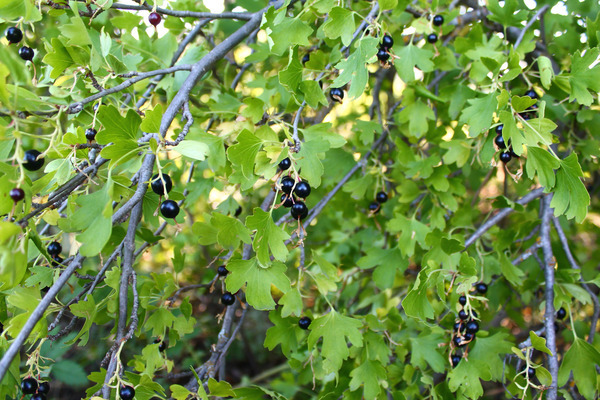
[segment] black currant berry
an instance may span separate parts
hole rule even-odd
[[[458,315],[461,320],[466,320],[468,317],[468,313],[463,309],[459,311]]]
[[[457,354],[453,354],[451,357],[451,362],[453,367],[456,367],[459,363],[460,362],[462,357],[461,356]]]
[[[386,34],[385,34],[382,39],[381,46],[383,49],[387,50],[391,49],[394,43],[393,39],[390,35]]]
[[[37,158],[41,153],[36,150],[29,150],[24,152],[23,167],[30,171],[35,171],[41,169],[44,164],[44,158]]]
[[[459,304],[464,305],[462,306],[466,305],[467,301],[467,299],[465,295],[461,295],[458,300]]]
[[[311,319],[308,317],[305,316],[300,318],[298,324],[301,329],[307,330],[312,322]]]
[[[36,392],[38,388],[38,384],[37,380],[31,377],[27,378],[25,378],[21,383],[21,390],[23,394],[32,394]]]
[[[531,367],[530,366],[527,370],[527,375],[530,379],[531,378],[535,377],[536,373],[535,369]]]
[[[472,333],[466,332],[463,336],[464,341],[469,342],[473,340],[474,338],[474,334]]]
[[[237,217],[241,214],[242,210],[242,208],[240,205],[236,210],[234,216]]]
[[[13,44],[17,43],[21,41],[23,37],[23,33],[22,32],[19,28],[15,27],[10,27],[6,30],[5,34],[6,38],[9,42],[9,43]]]
[[[512,159],[511,154],[508,152],[502,152],[499,157],[500,161],[501,161],[506,164],[507,163]]]
[[[53,242],[51,242],[47,247],[47,251],[51,256],[55,256],[59,255],[62,251],[62,247],[61,244],[55,241]]]
[[[499,124],[501,125],[496,126],[495,131],[497,135],[501,135],[503,130],[503,124]]]
[[[291,166],[291,160],[288,158],[284,158],[278,165],[279,170],[284,171],[290,168]]]
[[[88,128],[85,132],[85,136],[88,141],[91,142],[95,140],[95,136],[96,136],[97,132],[96,130],[92,128]]]
[[[36,393],[31,396],[30,400],[46,400],[46,395],[42,393]]]
[[[562,320],[563,319],[565,318],[567,314],[565,309],[562,307],[557,311],[556,316],[557,318]]]
[[[435,26],[439,26],[443,25],[444,21],[444,20],[443,16],[439,15],[435,15],[432,20],[433,25]]]
[[[24,199],[25,195],[24,190],[20,188],[14,188],[10,190],[9,195],[14,202],[16,203]]]
[[[370,212],[374,214],[378,213],[380,210],[381,209],[380,205],[381,204],[376,201],[372,202],[371,202],[368,207]]]
[[[387,62],[389,60],[390,56],[390,55],[385,49],[381,48],[380,48],[377,53],[377,57],[379,61],[383,62]]]
[[[506,149],[506,144],[502,135],[497,135],[494,140],[494,142],[499,149]]]
[[[525,94],[525,96],[527,96],[533,99],[537,99],[538,97],[537,93],[532,89],[529,89]]]
[[[377,193],[376,196],[375,200],[380,204],[386,203],[388,199],[388,195],[385,192],[381,191]]]
[[[26,61],[30,61],[33,59],[34,55],[34,50],[26,46],[24,46],[19,49],[18,53],[21,58]]]
[[[301,220],[305,218],[308,214],[308,209],[304,202],[300,201],[297,201],[296,203],[292,205],[291,210],[291,214],[294,219],[299,219]]]
[[[221,303],[227,306],[233,305],[235,302],[235,296],[232,294],[228,292],[225,292],[221,297]]]
[[[456,336],[453,338],[453,342],[456,347],[463,347],[465,344],[460,336]]]
[[[477,321],[472,320],[466,323],[466,332],[474,334],[474,333],[478,332],[479,328],[479,323],[478,325]]]
[[[287,208],[292,207],[295,202],[295,200],[294,196],[289,194],[283,193],[281,197],[281,201],[283,204],[283,206]]]
[[[487,292],[488,288],[487,284],[483,283],[484,282],[480,282],[475,285],[475,287],[476,291],[481,294],[485,294]]]
[[[433,44],[437,42],[438,38],[437,34],[433,33],[432,33],[427,36],[427,42]]]
[[[344,93],[342,89],[340,88],[333,88],[331,89],[330,90],[330,96],[332,100],[336,101],[341,103],[343,99],[344,95]]]
[[[219,276],[226,276],[229,272],[225,265],[222,265],[217,268],[217,272]]]
[[[158,338],[154,340],[155,345],[156,344],[159,344],[158,348],[159,352],[162,352],[166,350],[167,349],[167,345],[166,341],[162,340]]]
[[[50,385],[49,382],[41,382],[40,384],[39,382],[38,393],[46,394],[46,395],[48,394],[50,389]]]
[[[283,192],[290,195],[295,184],[295,180],[289,176],[285,176],[287,177],[282,178],[280,182],[282,192]]]
[[[151,187],[154,193],[160,195],[164,195],[166,188],[166,193],[170,192],[172,188],[172,181],[169,175],[165,174],[162,174],[162,180],[157,173],[152,178],[151,183]],[[164,184],[162,183],[164,179]]]
[[[123,400],[132,400],[135,396],[135,389],[131,386],[121,386],[120,389],[120,398]]]
[[[302,59],[302,63],[303,65],[310,60],[310,53],[308,53],[304,55]]]
[[[311,188],[307,181],[301,181],[296,184],[296,186],[294,190],[294,194],[300,198],[305,198],[309,196],[311,192]]]
[[[64,259],[59,255],[55,255],[53,256],[52,257],[52,265],[53,267],[57,267],[61,265],[63,263]]]
[[[160,209],[162,215],[166,218],[174,218],[178,215],[180,210],[179,206],[175,201],[171,200],[166,200],[161,204]]]
[[[453,326],[453,330],[456,332],[460,331],[458,330],[464,331],[464,324],[463,324],[459,321],[460,322],[455,322]]]
[[[149,14],[148,19],[149,23],[154,26],[156,27],[161,21],[162,19],[161,15],[155,12],[153,12]]]

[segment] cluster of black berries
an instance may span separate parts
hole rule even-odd
[[[513,151],[510,141],[506,143],[502,135],[503,129],[503,125],[501,124],[495,128],[496,136],[494,142],[497,147],[501,152],[499,156],[500,161],[506,164],[513,158],[517,158],[518,157]]]
[[[229,292],[224,292],[221,297],[221,303],[227,306],[233,305],[235,302],[235,295]],[[229,272],[225,265],[222,265],[217,268],[217,272],[218,276],[222,277],[226,277],[227,276]]]
[[[475,339],[475,335],[479,328],[479,324],[476,319],[477,315],[476,310],[472,310],[470,315],[464,308],[459,311],[458,316],[454,324],[452,338],[452,343],[451,348],[457,349],[462,348],[470,343]],[[456,367],[462,358],[462,354],[455,352],[451,356],[451,363],[453,367]],[[487,286],[485,283],[481,282],[475,285],[475,290],[480,294],[485,294],[487,291]],[[467,303],[467,298],[465,295],[461,295],[458,300],[459,304],[464,307]]]
[[[152,177],[151,182],[151,187],[154,193],[159,194],[157,195],[162,196],[171,191],[173,185],[172,180],[169,175],[165,174],[157,174]],[[164,218],[176,218],[180,211],[180,208],[176,201],[170,200],[166,200],[161,203],[160,208],[161,213]]]
[[[393,39],[390,35],[386,34],[383,37],[377,53],[377,58],[383,65],[387,65],[387,63],[390,58],[390,51],[394,43]]]
[[[24,396],[32,393],[31,400],[46,400],[47,395],[50,389],[49,382],[39,382],[32,377],[23,379],[21,383],[21,390]]]
[[[309,183],[304,180],[297,180],[288,175],[284,177],[280,180],[280,186],[283,193],[281,197],[281,203],[284,207],[292,209],[290,211],[293,218],[297,220],[303,220],[308,214],[308,208],[304,201],[298,200],[299,198],[304,200],[311,194],[311,188]],[[291,161],[289,158],[285,158],[278,165],[279,170],[283,171],[288,170],[291,166]]]
[[[15,44],[20,42],[23,38],[23,33],[19,28],[15,27],[11,27],[6,30],[5,35],[6,38],[10,44]],[[19,55],[23,60],[27,61],[31,61],[34,56],[34,50],[27,46],[23,46],[18,50]]]
[[[155,344],[159,344],[158,349],[161,352],[165,351],[167,348],[167,342],[164,340],[159,339],[161,338],[156,338],[153,343]]]
[[[52,241],[47,247],[47,251],[53,260],[52,265],[55,267],[62,263],[64,261],[60,254],[62,251],[62,247],[60,243],[55,241]]]
[[[443,16],[439,15],[435,15],[432,19],[432,23],[433,25],[438,27],[444,24],[444,20]],[[438,40],[438,36],[436,33],[432,33],[428,35],[426,39],[428,43],[435,44]]]
[[[375,201],[371,202],[368,207],[371,214],[375,214],[379,212],[383,203],[387,202],[388,198],[388,196],[385,192],[381,191],[376,194]]]

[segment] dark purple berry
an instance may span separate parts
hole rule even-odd
[[[391,49],[394,43],[393,39],[390,35],[386,34],[385,34],[382,39],[381,46],[384,50],[388,50]]]
[[[41,169],[44,164],[44,158],[37,158],[41,153],[34,149],[32,150],[28,150],[24,152],[23,167],[30,171],[35,171]]]
[[[46,400],[46,395],[43,393],[36,393],[31,396],[30,400]]]
[[[308,329],[312,321],[310,321],[312,320],[308,317],[305,316],[300,318],[298,324],[301,329],[306,330]]]
[[[17,43],[21,41],[23,37],[23,33],[22,32],[19,28],[15,27],[10,27],[6,30],[5,34],[6,38],[9,42],[9,43],[13,44]]]
[[[501,135],[503,130],[503,124],[499,124],[501,125],[496,126],[495,131],[497,135]]]
[[[388,199],[388,195],[385,192],[381,191],[377,193],[376,196],[375,200],[380,204],[386,203]]]
[[[308,209],[304,202],[300,201],[296,201],[296,203],[292,205],[291,210],[291,214],[294,219],[299,219],[301,220],[305,218],[308,214]]]
[[[42,393],[46,395],[48,394],[50,389],[50,385],[48,381],[39,383],[38,392],[38,393]]]
[[[59,255],[55,255],[53,256],[52,257],[52,265],[53,267],[57,267],[61,265],[63,263],[64,259]]]
[[[282,192],[283,192],[290,195],[295,184],[295,180],[289,176],[285,176],[287,177],[282,178],[280,182]]]
[[[506,164],[507,163],[512,159],[511,154],[508,152],[502,152],[499,157],[500,161],[501,161]]]
[[[51,256],[55,256],[59,255],[62,251],[62,247],[60,243],[55,241],[53,242],[51,242],[47,247],[47,251]]]
[[[284,158],[278,165],[279,170],[284,171],[290,168],[291,166],[291,160],[288,158]]]
[[[527,370],[527,374],[528,378],[532,378],[535,377],[536,373],[535,369],[531,367],[530,366]]]
[[[465,344],[460,336],[456,336],[453,338],[453,342],[456,347],[463,347]]]
[[[88,128],[87,130],[86,128],[85,135],[86,139],[90,142],[94,141],[96,136],[97,132],[94,128]]]
[[[174,218],[178,215],[180,210],[179,206],[176,201],[170,200],[166,200],[161,204],[160,209],[162,215],[166,218]]]
[[[18,53],[21,58],[26,61],[30,61],[33,59],[34,55],[34,50],[26,46],[24,46],[19,49]]]
[[[156,27],[161,21],[162,19],[161,15],[155,12],[153,12],[149,14],[148,19],[149,23],[154,26]]]
[[[221,303],[227,306],[233,305],[235,302],[235,296],[232,294],[228,292],[225,292],[221,297]]]
[[[427,42],[433,44],[437,42],[438,38],[437,34],[433,33],[432,33],[427,36]]]
[[[454,353],[451,357],[451,362],[453,367],[456,367],[459,363],[461,360],[461,355],[455,354]]]
[[[303,65],[310,60],[310,53],[308,53],[304,55],[302,59],[302,63]]]
[[[135,396],[135,389],[131,386],[121,386],[120,389],[120,398],[123,400],[132,400]]]
[[[344,97],[344,93],[342,89],[340,88],[334,88],[330,89],[330,96],[332,100],[336,101],[341,103]]]
[[[565,318],[567,314],[566,310],[562,307],[557,311],[556,316],[557,318],[562,320],[563,319]]]
[[[281,197],[281,201],[283,204],[283,206],[287,208],[292,207],[295,202],[295,200],[294,196],[289,194],[283,193]]]
[[[387,62],[389,60],[390,56],[390,55],[385,49],[381,48],[380,48],[377,53],[377,57],[379,61],[383,62]]]
[[[537,93],[532,89],[529,89],[525,94],[525,96],[527,96],[533,99],[537,99],[538,97]]]
[[[485,294],[487,292],[488,288],[487,284],[483,283],[484,282],[480,282],[475,285],[475,287],[476,291],[481,294]]]
[[[463,309],[459,311],[458,315],[461,320],[466,320],[468,317],[468,313]]]
[[[14,188],[10,190],[9,195],[14,202],[16,203],[24,199],[25,195],[25,193],[23,189],[19,188]]]
[[[474,334],[472,333],[466,332],[463,336],[464,341],[469,342],[473,340],[474,338]]]
[[[466,323],[466,332],[474,334],[475,333],[479,330],[479,325],[476,320],[472,320]]]
[[[240,205],[236,210],[234,216],[237,217],[241,214],[242,210],[242,208]]]
[[[499,149],[506,149],[506,144],[502,135],[497,135],[494,140],[494,142]]]
[[[154,193],[159,195],[163,195],[170,192],[172,188],[172,181],[169,175],[165,174],[162,174],[162,180],[157,173],[152,178],[151,183],[151,187]],[[164,185],[163,183],[164,180]]]
[[[23,394],[32,394],[36,392],[38,388],[38,384],[37,380],[31,377],[27,378],[25,378],[21,383],[21,390]]]
[[[465,295],[461,295],[458,300],[459,304],[463,305],[462,306],[466,305],[467,301],[467,299]]]
[[[158,348],[159,352],[162,352],[166,350],[167,349],[167,345],[166,341],[162,340],[158,338],[154,340],[155,345],[156,344],[159,344]]]
[[[375,214],[379,212],[381,208],[380,203],[379,203],[376,201],[372,202],[371,202],[368,207],[370,212],[373,214]]]
[[[301,181],[296,184],[294,191],[294,194],[298,197],[303,199],[309,196],[311,192],[311,188],[307,181]]]
[[[217,270],[218,275],[223,277],[226,276],[229,272],[225,265],[222,265],[218,267]]]
[[[439,15],[435,15],[432,20],[433,25],[435,26],[439,26],[443,25],[444,21],[444,20],[443,16]]]

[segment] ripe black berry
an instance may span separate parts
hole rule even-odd
[[[307,181],[301,181],[296,184],[294,191],[295,195],[301,198],[305,198],[309,196],[311,192],[311,188]]]
[[[23,33],[22,32],[19,28],[15,27],[10,27],[6,30],[5,35],[7,40],[12,44],[17,43],[21,41],[23,37]]]
[[[563,319],[565,318],[567,314],[565,309],[562,307],[557,311],[556,316],[557,318],[562,320]]]
[[[62,251],[62,247],[61,244],[55,241],[53,242],[51,242],[47,247],[48,254],[52,255],[50,256],[55,256],[59,255]]]
[[[380,208],[380,203],[379,203],[376,201],[372,202],[371,202],[368,207],[370,212],[374,214],[379,212],[381,207]]]
[[[479,325],[477,322],[477,321],[472,320],[466,323],[466,332],[474,334],[475,333],[479,330]]]
[[[23,189],[19,188],[14,188],[10,190],[9,195],[14,202],[16,203],[24,199],[25,195]]]
[[[225,292],[221,297],[221,303],[227,306],[233,305],[235,302],[235,296],[228,292]]]
[[[36,392],[38,388],[38,381],[31,377],[28,378],[25,378],[21,383],[21,390],[23,394],[32,394]]]
[[[506,164],[507,163],[512,159],[511,154],[508,152],[502,152],[499,157],[500,161],[501,161]]]
[[[123,400],[132,400],[135,396],[135,389],[131,386],[121,386],[120,389],[120,398]]]
[[[475,290],[481,294],[485,294],[487,292],[488,288],[487,284],[483,283],[484,282],[480,282],[475,285]]]
[[[453,354],[451,357],[451,362],[453,367],[456,367],[460,361],[462,357],[461,356],[457,354]]]
[[[295,180],[289,176],[285,176],[287,177],[282,178],[280,182],[282,192],[283,192],[290,195],[295,184]]]
[[[87,130],[86,128],[85,135],[86,139],[91,142],[91,141],[95,140],[95,136],[96,136],[97,132],[96,130],[92,128],[88,128]]]
[[[494,140],[494,142],[499,149],[506,149],[506,144],[502,135],[497,135]]]
[[[297,201],[296,203],[292,205],[291,210],[291,214],[294,219],[299,219],[301,220],[305,218],[308,214],[308,209],[304,202],[300,201]]]
[[[178,215],[180,210],[179,206],[175,201],[171,200],[166,200],[161,204],[160,209],[162,215],[166,218],[174,218]]]
[[[166,193],[170,192],[172,188],[172,181],[169,175],[165,174],[162,174],[162,180],[157,173],[152,178],[151,183],[151,187],[154,193],[160,195],[164,195],[166,188]],[[162,183],[164,179],[164,184]]]
[[[375,200],[380,204],[386,203],[388,199],[388,195],[385,192],[381,191],[377,193],[376,196]]]
[[[154,26],[156,27],[161,21],[162,19],[161,15],[155,12],[153,12],[149,14],[148,19],[149,23]]]
[[[36,393],[31,396],[30,400],[46,400],[46,395],[42,393]]]
[[[456,336],[453,338],[453,342],[456,347],[463,347],[465,344],[460,336]]]
[[[458,315],[461,320],[466,320],[468,317],[468,313],[463,309],[459,311]]]
[[[332,88],[330,91],[330,96],[332,100],[336,101],[341,103],[343,99],[344,95],[344,93],[342,89],[340,88]]]
[[[289,194],[283,193],[281,197],[281,201],[283,204],[283,206],[287,208],[292,207],[295,202],[295,200],[294,196]]]
[[[464,324],[463,324],[459,321],[460,322],[455,322],[453,326],[453,330],[456,332],[460,331],[458,330],[464,331]]]
[[[52,256],[52,265],[53,267],[57,267],[63,263],[64,259],[59,255],[56,255]]]
[[[528,368],[526,373],[529,378],[531,378],[535,377],[536,373],[535,369],[531,367]]]
[[[311,319],[308,317],[305,316],[300,318],[298,324],[301,329],[307,330],[309,327],[311,323]]]
[[[381,48],[380,48],[377,53],[377,57],[379,61],[383,62],[387,62],[389,60],[390,56],[390,55],[385,49]]]
[[[156,344],[159,344],[158,348],[159,352],[162,352],[166,350],[167,349],[167,345],[166,341],[162,340],[158,338],[154,340],[155,345]]]
[[[44,162],[44,158],[37,158],[41,153],[36,150],[29,150],[24,152],[23,167],[30,171],[34,171],[39,170],[43,166]]]
[[[473,340],[474,338],[474,334],[468,332],[463,335],[463,340],[467,342],[469,342]]]
[[[438,38],[437,34],[433,33],[432,33],[427,36],[427,42],[433,44],[437,42]]]
[[[229,272],[226,267],[225,265],[222,265],[217,268],[217,272],[219,276],[226,276]]]
[[[499,124],[501,125],[496,126],[495,131],[497,135],[501,135],[503,130],[503,124]]]
[[[461,295],[458,300],[459,304],[464,305],[462,306],[466,305],[467,301],[467,300],[466,296],[462,295]]]
[[[242,208],[240,205],[236,210],[234,216],[237,217],[241,214],[242,210]]]
[[[383,49],[387,50],[391,49],[394,43],[393,39],[390,35],[386,34],[385,34],[382,39],[381,46]]]
[[[49,382],[42,382],[40,383],[39,384],[38,393],[47,394],[49,393],[50,387]]]
[[[525,96],[527,96],[533,99],[537,99],[538,97],[537,93],[532,89],[529,89],[525,94]]]
[[[435,26],[439,26],[443,25],[444,21],[444,20],[443,16],[439,15],[435,15],[432,20],[433,25]]]
[[[26,46],[24,46],[19,49],[18,53],[21,58],[26,61],[30,61],[33,59],[34,55],[34,50]]]
[[[285,158],[278,164],[278,168],[282,171],[289,169],[291,166],[291,161],[289,158]]]
[[[302,59],[302,63],[303,65],[310,60],[310,53],[308,53],[304,55]]]

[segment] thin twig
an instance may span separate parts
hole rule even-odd
[[[547,11],[550,9],[549,5],[544,5],[544,6],[540,8],[528,22],[524,28],[521,31],[515,42],[514,47],[515,49],[519,46],[523,39],[527,31],[535,22],[541,16]]]

